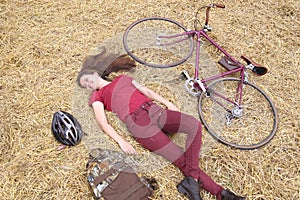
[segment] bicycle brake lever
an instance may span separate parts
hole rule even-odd
[[[212,3],[207,6],[206,7],[206,18],[204,28],[203,28],[205,32],[210,31],[213,29],[208,25],[209,17],[209,13],[211,8],[225,8],[225,5],[221,4],[218,4]],[[197,12],[198,14],[199,9]],[[197,17],[197,14],[196,15]]]

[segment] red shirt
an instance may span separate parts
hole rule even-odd
[[[125,75],[122,75],[117,77],[109,84],[100,89],[95,91],[90,95],[89,104],[90,105],[96,101],[99,101],[103,103],[106,110],[110,111],[115,112],[120,119],[124,121],[127,116],[131,113],[135,111],[143,104],[152,100],[146,96],[139,91],[132,83],[133,78]]]

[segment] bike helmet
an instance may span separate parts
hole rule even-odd
[[[81,126],[77,120],[70,114],[66,112],[62,111],[57,111],[59,112],[54,113],[52,121],[52,132],[57,140],[65,145],[70,146],[74,146],[78,144],[81,140],[83,133]]]

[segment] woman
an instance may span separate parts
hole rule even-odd
[[[105,113],[105,109],[116,113],[120,120],[125,123],[132,136],[145,148],[162,156],[178,167],[185,177],[177,186],[179,192],[186,195],[192,200],[201,200],[200,193],[200,187],[214,195],[220,200],[224,200],[229,199],[236,200],[245,199],[225,189],[216,183],[204,172],[199,167],[199,153],[201,148],[202,126],[199,120],[178,111],[178,108],[172,103],[153,91],[138,83],[129,76],[123,75],[117,77],[112,81],[106,79],[111,71],[128,70],[136,66],[130,58],[125,56],[121,56],[114,59],[105,52],[95,56],[88,56],[83,64],[82,69],[79,73],[77,78],[78,84],[82,87],[93,91],[89,100],[89,105],[93,108],[97,122],[102,130],[116,141],[124,152],[130,154],[135,154],[136,152],[132,145],[121,137],[107,121]],[[184,151],[169,139],[167,134],[174,134],[180,132],[187,134],[185,149]],[[157,105],[154,101],[159,102],[168,108],[163,108]],[[107,65],[107,60],[111,60],[111,64]]]

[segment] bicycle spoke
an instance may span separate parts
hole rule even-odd
[[[129,55],[139,62],[148,66],[155,67],[171,67],[176,66],[180,64],[186,60],[191,56],[193,49],[193,42],[192,38],[185,34],[186,30],[184,27],[177,22],[169,19],[161,18],[145,18],[132,24],[125,32],[123,39],[125,49]]]
[[[240,81],[234,78],[226,78],[214,82],[209,86],[209,90],[214,91],[207,97],[202,94],[199,100],[199,114],[204,124],[210,133],[214,137],[223,143],[237,148],[248,149],[256,148],[265,144],[272,138],[275,133],[277,126],[277,115],[274,107],[267,96],[259,89],[257,87],[250,84],[245,84],[243,88],[243,104],[241,105],[242,111],[235,105],[220,97],[219,94],[221,94],[227,98],[234,100],[237,88]]]

